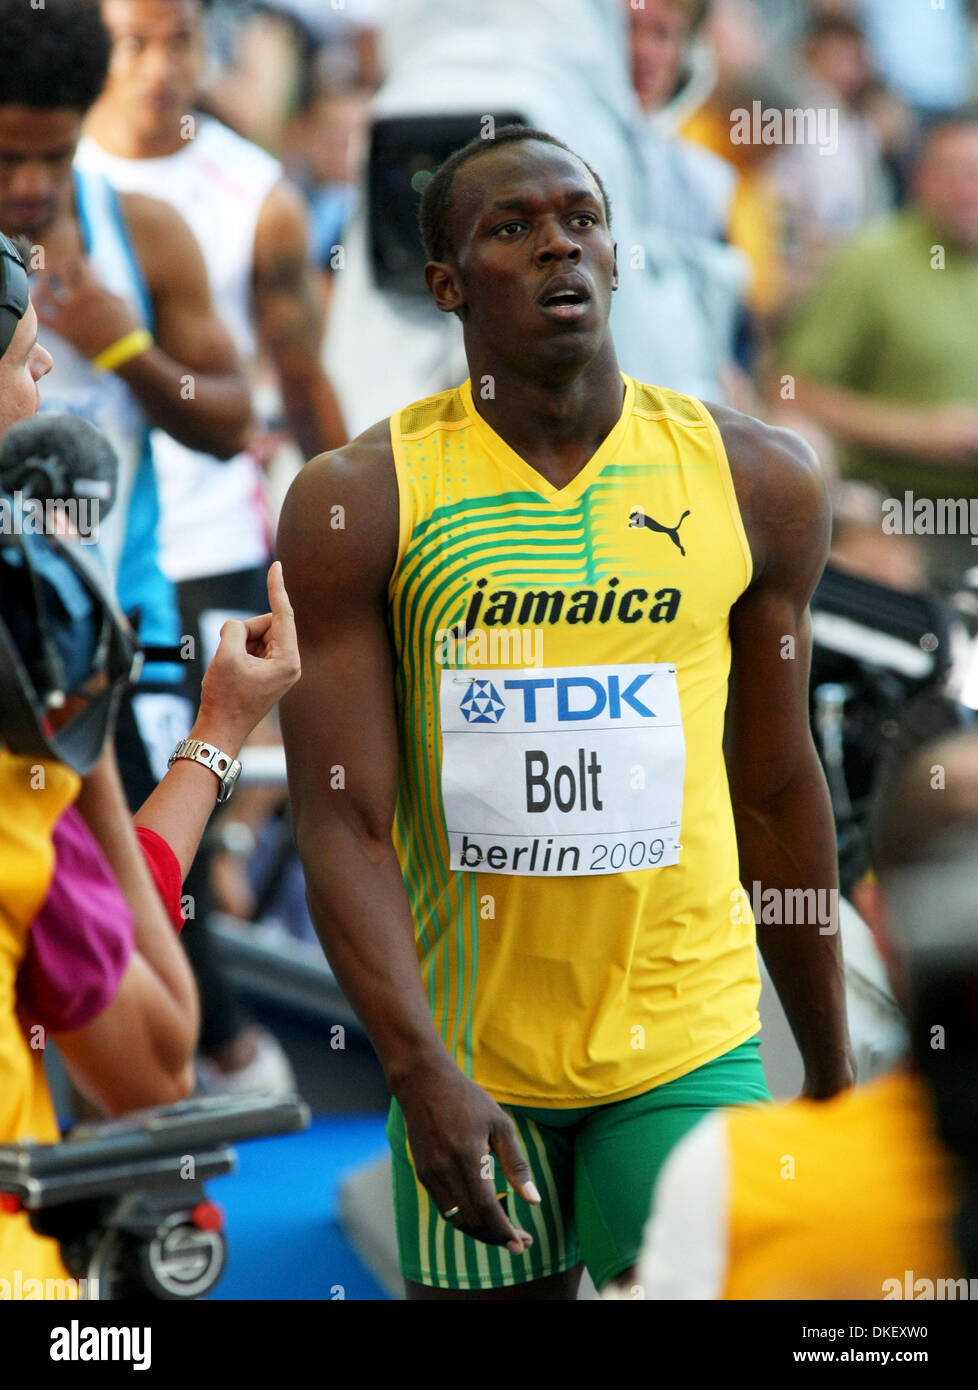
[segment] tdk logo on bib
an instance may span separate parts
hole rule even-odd
[[[474,679],[460,703],[460,709],[468,723],[497,723],[505,709],[505,705],[493,684],[487,679]]]
[[[438,698],[442,744],[441,788],[453,870],[538,876],[588,875],[663,867],[678,863],[685,766],[685,749],[676,668],[667,662],[494,671],[492,681],[443,668]]]
[[[589,721],[605,713],[610,720],[621,720],[624,714],[627,722],[633,723],[635,713],[643,719],[655,719],[655,712],[639,698],[638,693],[651,678],[650,671],[632,677],[623,688],[620,674],[611,674],[601,680],[588,675],[508,679],[503,682],[504,689],[522,692],[523,718],[527,726],[555,718],[558,723]]]

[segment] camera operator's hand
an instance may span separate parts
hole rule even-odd
[[[230,620],[222,626],[220,644],[205,673],[202,684],[200,708],[191,736],[215,744],[235,757],[245,739],[301,675],[294,617],[285,588],[281,563],[276,561],[268,571],[268,588],[271,612],[244,621]]]
[[[87,257],[77,256],[63,262],[54,270],[37,272],[31,279],[31,293],[40,324],[59,334],[87,358],[92,359],[140,326],[127,302],[98,282],[93,266]]]

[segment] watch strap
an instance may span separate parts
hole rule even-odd
[[[203,740],[188,738],[178,743],[168,761],[168,767],[172,767],[175,761],[185,759],[196,762],[208,768],[217,776],[220,785],[217,798],[219,803],[226,801],[234,789],[241,771],[241,762],[214,745]]]

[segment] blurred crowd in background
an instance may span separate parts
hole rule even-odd
[[[612,318],[622,368],[635,376],[794,427],[813,443],[833,494],[835,564],[902,590],[940,588],[973,618],[970,536],[909,535],[881,523],[886,498],[978,498],[978,105],[978,2],[972,0],[547,0],[225,0],[172,6],[172,27],[146,58],[132,25],[160,17],[144,0],[106,0],[116,74],[139,59],[143,99],[164,113],[168,86],[182,94],[190,47],[203,35],[203,79],[194,105],[280,163],[254,166],[269,181],[283,172],[304,199],[322,336],[321,360],[343,419],[330,431],[298,428],[288,372],[259,331],[244,354],[258,430],[248,448],[259,468],[270,537],[285,488],[313,447],[330,447],[414,399],[453,385],[466,374],[459,328],[429,305],[418,266],[413,289],[396,278],[412,262],[396,238],[437,158],[438,139],[407,152],[402,183],[368,178],[371,143],[394,125],[478,113],[521,117],[565,140],[598,170],[610,192],[622,279]],[[277,920],[295,937],[315,939],[291,845],[283,786],[239,796],[204,857],[212,907],[240,920]],[[253,1032],[248,1047],[220,1048],[219,1086],[288,1085],[287,1063],[262,1056]],[[116,97],[85,129],[120,166],[126,140],[111,140]],[[267,555],[222,558],[224,575],[267,565]],[[223,1020],[225,1042],[247,1031],[236,1012]],[[185,586],[199,576],[185,568],[169,577]],[[257,737],[276,743],[271,726]]]
[[[837,487],[838,557],[902,587],[958,579],[970,556],[959,546],[928,547],[881,532],[878,488],[930,496],[973,494],[978,480],[978,340],[975,333],[975,255],[978,250],[978,113],[967,109],[978,94],[978,5],[958,0],[931,6],[908,0],[622,0],[626,68],[631,74],[635,120],[645,136],[648,212],[660,251],[671,238],[692,298],[703,302],[734,285],[734,304],[711,310],[702,362],[681,340],[691,329],[670,315],[684,303],[670,284],[647,331],[670,342],[657,380],[676,388],[718,394],[751,413],[792,424],[810,437],[829,476],[863,484]],[[206,10],[210,70],[202,105],[277,157],[308,201],[313,251],[327,302],[347,263],[344,234],[364,193],[362,178],[373,108],[388,114],[387,92],[418,75],[417,109],[445,110],[414,55],[397,42],[412,22],[413,0],[283,0],[254,6],[218,0]],[[507,4],[481,4],[476,20],[464,1],[424,6],[444,24],[440,42],[450,64],[454,30],[461,60],[467,62],[466,25],[477,43],[494,24],[513,25]],[[337,371],[333,379],[353,433],[392,408],[379,381],[363,380],[355,400]],[[327,362],[383,350],[376,344],[352,341],[362,320],[339,313],[327,325]],[[567,46],[576,8],[540,6],[555,41]],[[565,80],[586,124],[588,92],[570,65]],[[523,27],[527,49],[548,43],[534,28],[529,7]],[[791,113],[806,114],[805,139],[791,142]],[[751,137],[743,139],[744,113],[756,113]],[[511,91],[509,73],[499,70],[501,100]],[[487,47],[485,87],[492,89],[492,49]],[[532,53],[512,52],[512,63],[536,61]],[[600,76],[594,82],[595,121],[601,99]]]
[[[619,233],[619,261],[651,283],[643,330],[661,343],[654,376],[619,337],[623,368],[796,428],[812,442],[833,488],[835,563],[900,588],[958,587],[973,558],[969,538],[886,533],[880,507],[887,496],[978,497],[978,138],[978,4],[955,0],[937,6],[892,0],[621,0],[621,7],[579,4],[580,11],[606,10],[609,45],[628,45],[604,73],[583,70],[601,60],[574,5],[524,7],[522,20],[504,3],[412,5],[412,0],[283,0],[251,6],[218,0],[205,13],[211,65],[203,106],[275,155],[308,201],[313,251],[328,312],[350,270],[352,310],[327,316],[325,356],[351,433],[415,395],[447,386],[460,374],[456,343],[434,354],[417,338],[426,376],[372,373],[362,365],[389,350],[373,338],[365,291],[354,262],[372,114],[397,112],[400,91],[415,88],[407,112],[460,109],[431,83],[436,63],[413,52],[404,35],[436,36],[443,64],[469,64],[473,45],[484,57],[483,93],[498,85],[500,106],[512,106],[512,68],[525,63],[530,88],[541,51],[557,45],[568,66],[538,67],[539,82],[563,82],[582,131],[602,121],[603,85],[629,73],[633,91],[616,93],[619,109],[631,118],[626,152],[646,180],[642,255]],[[272,508],[300,459],[275,431],[272,414],[267,454]],[[435,313],[402,297],[407,333],[395,346],[408,357],[417,315]],[[224,905],[248,909],[233,870],[221,868]],[[503,63],[490,39],[496,22],[517,36]],[[610,187],[616,217],[623,198],[599,152],[586,151]],[[635,276],[625,275],[619,298],[635,293]],[[582,51],[574,62],[575,23]]]

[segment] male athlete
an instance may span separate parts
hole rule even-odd
[[[829,510],[814,458],[795,435],[621,375],[607,321],[618,274],[605,194],[592,170],[548,134],[507,127],[454,153],[426,184],[421,206],[428,288],[439,310],[460,315],[471,379],[458,388],[410,406],[304,470],[289,490],[278,545],[297,618],[304,676],[282,706],[292,805],[312,913],[332,967],[373,1041],[393,1094],[389,1123],[402,1273],[409,1298],[574,1298],[583,1259],[598,1287],[632,1272],[657,1171],[670,1147],[711,1107],[769,1099],[757,1050],[759,983],[753,920],[739,879],[781,892],[837,885],[830,801],[808,728],[809,598],[827,554]],[[839,941],[812,924],[757,926],[757,936],[805,1061],[807,1096],[830,1097],[853,1082]],[[539,633],[537,665],[506,661]]]

